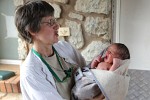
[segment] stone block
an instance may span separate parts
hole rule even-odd
[[[93,41],[85,48],[87,49],[84,49],[81,53],[83,57],[84,57],[87,62],[93,61],[92,60],[92,59],[100,54],[105,48],[109,46],[110,43],[105,42],[107,43],[103,43],[100,41]]]
[[[56,18],[60,18],[61,10],[60,6],[56,4],[52,3],[54,4],[51,3],[50,4],[54,9],[54,17]]]
[[[14,2],[15,7],[16,6],[23,5],[23,0],[13,0]]]
[[[64,4],[68,3],[68,0],[53,0],[56,2],[64,3]]]
[[[66,23],[66,27],[67,26],[70,28],[70,32],[71,36],[69,36],[69,41],[75,48],[80,49],[83,47],[84,43],[82,31],[81,24],[74,21],[68,20],[67,19],[65,25]]]
[[[75,13],[70,12],[69,15],[70,18],[74,18],[82,21],[83,19],[83,15],[82,15]]]
[[[105,34],[109,33],[109,23],[112,23],[108,20],[110,19],[104,18],[106,19],[99,17],[94,17],[96,18],[92,17],[87,17],[84,24],[85,30],[87,33],[91,35],[92,34],[96,34],[94,35],[100,36],[101,34]]]
[[[76,11],[80,11],[85,13],[89,13],[93,12],[98,13],[109,14],[109,13],[111,9],[111,0],[77,0],[76,2],[75,9]]]

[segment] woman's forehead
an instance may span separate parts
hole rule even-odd
[[[43,21],[48,20],[54,18],[53,16],[47,16],[42,18]]]

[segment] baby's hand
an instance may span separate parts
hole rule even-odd
[[[100,56],[98,56],[92,60],[91,64],[91,68],[93,68],[97,67],[100,62],[102,61],[102,57]]]
[[[117,58],[113,58],[113,64],[111,68],[110,67],[110,71],[114,71],[115,70],[120,66],[122,60]]]

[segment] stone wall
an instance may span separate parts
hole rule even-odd
[[[44,0],[50,3],[54,8],[55,9],[55,13],[54,15],[57,19],[61,27],[69,27],[71,36],[60,37],[60,40],[64,40],[70,42],[73,46],[79,50],[86,60],[86,61],[90,61],[97,55],[105,48],[110,44],[112,35],[112,24],[111,5],[112,1],[110,0]],[[14,0],[15,4],[16,5],[20,5],[30,0]],[[25,58],[20,58],[23,59]]]

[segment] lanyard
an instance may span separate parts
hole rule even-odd
[[[72,72],[73,68],[69,68],[69,70],[64,70],[62,64],[62,63],[57,52],[53,46],[52,47],[52,48],[54,52],[56,55],[57,60],[62,70],[63,70],[66,75],[62,80],[58,77],[56,73],[54,72],[50,66],[43,58],[37,51],[32,48],[32,52],[41,59],[41,60],[47,67],[52,74],[58,82],[64,82],[67,78],[71,77]]]

